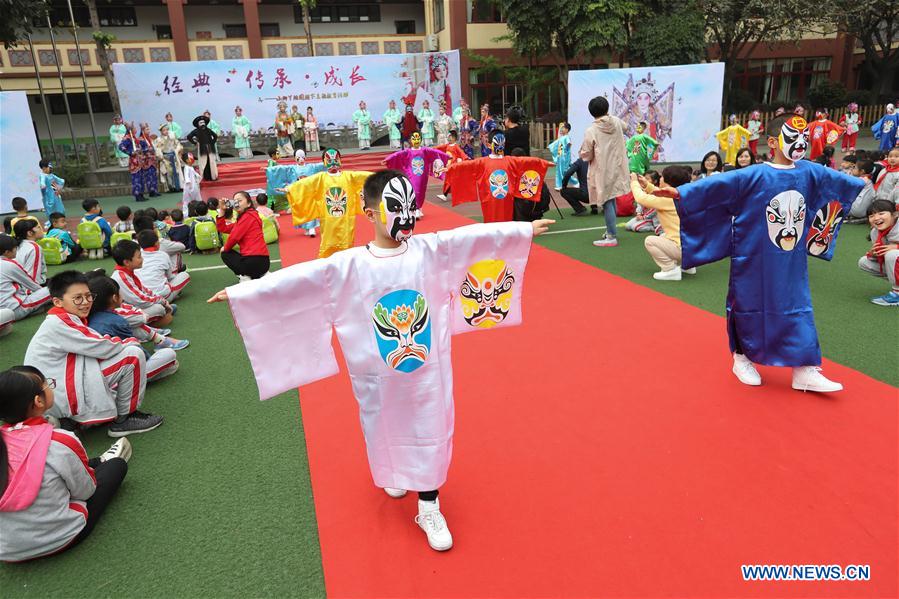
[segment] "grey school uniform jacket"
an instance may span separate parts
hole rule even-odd
[[[76,316],[55,307],[50,309],[47,316],[28,345],[24,362],[41,370],[45,377],[56,379],[55,404],[46,414],[60,418],[69,418],[82,423],[101,423],[114,419],[117,415],[113,392],[108,387],[102,371],[101,362],[119,355],[125,347],[139,344],[135,338],[123,339],[99,334]]]
[[[16,511],[0,511],[0,561],[20,561],[38,557],[60,550],[70,543],[85,526],[88,512],[85,501],[92,496],[97,488],[93,470],[88,466],[86,452],[75,434],[59,429],[52,432],[39,492],[33,502],[26,508]],[[47,424],[40,417],[25,420],[21,425]]]
[[[42,251],[38,243],[30,240],[22,240],[17,249],[16,260],[39,285],[45,285],[47,278],[47,268]]]
[[[23,266],[16,261],[5,258],[0,258],[0,307],[13,310],[16,319],[20,319],[32,312],[49,301],[49,294],[46,288],[37,283],[28,273]]]

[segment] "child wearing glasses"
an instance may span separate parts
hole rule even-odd
[[[137,411],[144,398],[147,376],[146,357],[137,339],[105,336],[88,327],[87,321],[94,298],[85,275],[76,271],[64,271],[51,278],[48,285],[53,307],[29,343],[25,356],[25,363],[60,381],[57,401],[47,409],[47,414],[56,418],[68,418],[82,424],[110,423],[107,433],[113,438],[153,430],[162,424],[163,417]]]
[[[44,377],[40,370],[27,366],[16,366],[0,374],[0,474],[0,560],[10,562],[39,558],[64,551],[78,544],[89,535],[116,493],[127,472],[127,462],[133,452],[127,438],[118,439],[102,456],[88,460],[84,447],[73,433],[53,427],[43,416],[55,403],[55,379]]]

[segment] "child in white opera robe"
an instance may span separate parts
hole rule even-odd
[[[434,550],[448,550],[453,540],[439,508],[438,491],[446,479],[452,451],[454,420],[453,387],[450,341],[452,334],[520,324],[522,287],[532,237],[545,231],[552,221],[479,224],[413,237],[415,200],[412,184],[401,172],[388,170],[373,174],[364,182],[364,214],[375,228],[375,239],[366,246],[348,249],[326,258],[291,266],[257,280],[230,287],[208,301],[228,301],[237,327],[243,336],[262,399],[339,373],[330,340],[335,328],[346,359],[360,412],[373,481],[392,497],[402,497],[408,489],[419,493],[417,522]],[[275,308],[281,317],[269,318]]]

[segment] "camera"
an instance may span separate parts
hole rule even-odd
[[[225,209],[236,210],[238,207],[238,202],[232,199],[228,199],[224,201],[224,207]]]

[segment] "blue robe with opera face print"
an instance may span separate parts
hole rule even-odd
[[[808,278],[807,255],[831,260],[841,219],[863,187],[863,181],[808,161],[799,161],[789,168],[766,163],[728,172],[679,187],[680,198],[676,204],[681,223],[683,268],[690,268],[732,257],[727,302],[727,319],[731,350],[744,354],[755,363],[778,366],[804,366],[821,364],[821,353],[814,321]]]

